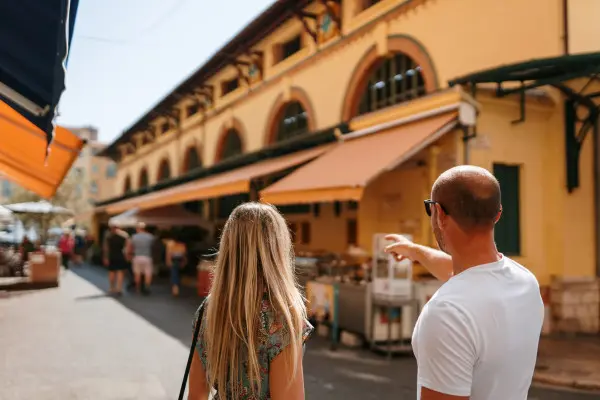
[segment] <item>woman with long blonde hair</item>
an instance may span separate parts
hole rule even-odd
[[[290,233],[285,220],[273,206],[259,203],[246,203],[237,207],[230,216],[223,230],[218,254],[214,270],[212,287],[206,301],[197,312],[195,325],[201,315],[198,340],[190,371],[189,400],[204,400],[209,398],[210,392],[216,390],[215,399],[256,399],[289,400],[304,399],[304,387],[302,361],[304,342],[313,330],[306,318],[305,301],[296,283],[294,269],[294,259]]]

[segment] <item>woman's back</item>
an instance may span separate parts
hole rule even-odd
[[[305,301],[296,284],[290,231],[284,218],[273,206],[259,203],[246,203],[237,207],[231,214],[222,232],[218,254],[214,268],[209,300],[202,308],[203,317],[197,352],[200,356],[195,358],[190,371],[190,398],[206,399],[208,387],[215,387],[221,399],[257,399],[291,400],[304,399],[304,389],[302,369],[302,346],[312,329],[306,318]]]
[[[247,366],[248,356],[244,356],[242,361],[239,366],[240,374],[238,389],[238,399],[245,400],[265,400],[271,398],[269,389],[270,387],[269,376],[271,363],[290,343],[289,331],[285,326],[270,303],[266,293],[264,294],[260,309],[260,313],[257,317],[259,320],[256,349],[260,367],[260,393],[256,384],[254,389],[258,392],[257,396],[253,394],[251,381],[248,375]],[[198,339],[197,350],[205,370],[207,370],[207,342],[205,339],[206,313],[203,313],[203,318]],[[303,340],[307,340],[314,329],[306,320],[303,335]],[[233,398],[230,391],[227,396],[213,398],[222,400]],[[200,309],[196,312],[195,323],[197,321]],[[203,306],[204,307],[208,306],[208,298]]]

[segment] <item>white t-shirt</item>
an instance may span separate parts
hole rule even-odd
[[[544,307],[537,280],[526,268],[504,256],[500,261],[471,268],[453,277],[443,285],[424,307],[414,329],[412,343],[418,366],[417,399],[419,400],[422,387],[453,396],[470,396],[470,400],[526,400],[534,371],[544,314]]]

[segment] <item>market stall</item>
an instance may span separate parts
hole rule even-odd
[[[316,323],[330,326],[333,344],[337,342],[339,330],[349,331],[362,337],[369,343],[372,349],[392,353],[410,350],[410,341],[416,318],[424,305],[441,285],[439,281],[429,277],[422,277],[414,274],[412,262],[406,260],[399,262],[384,252],[386,243],[384,234],[375,234],[373,240],[372,256],[360,251],[349,251],[350,254],[326,254],[298,257],[298,270],[311,272],[298,274],[300,283],[306,288],[309,312]]]

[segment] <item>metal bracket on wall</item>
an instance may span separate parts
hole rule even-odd
[[[232,64],[236,69],[238,73],[238,79],[242,79],[247,83],[245,84],[250,85],[251,80],[248,74],[244,72],[243,67],[249,68],[252,63],[249,61],[242,60],[236,59],[232,59],[231,62]]]
[[[149,143],[153,142],[156,138],[156,132],[157,132],[156,128],[152,125],[148,124],[141,132],[143,136],[144,140],[144,142]]]
[[[310,19],[316,22],[318,21],[319,16],[316,14],[300,10],[295,12],[298,19],[302,22],[305,32],[310,35],[314,42],[314,43],[318,43],[318,28],[314,31],[308,24],[307,19]]]
[[[212,104],[214,100],[214,86],[210,85],[202,85],[195,89],[194,88],[194,93],[198,95],[202,95],[206,97],[211,103]]]
[[[257,68],[259,75],[259,79],[263,79],[264,75],[264,52],[262,51],[258,51],[254,50],[256,51],[251,51],[247,53],[248,56],[251,60],[251,64],[255,66]]]
[[[581,109],[582,104],[571,98],[565,101],[565,128],[567,188],[570,193],[579,187],[579,165],[581,149],[584,141],[589,132],[596,128],[600,114],[600,109],[598,106],[590,107],[583,105],[584,109],[588,112],[583,116],[577,111]]]
[[[214,87],[206,85],[206,86],[199,87],[193,90],[193,94],[199,101],[203,110],[205,110],[214,103]],[[204,102],[200,101],[204,99]]]
[[[167,111],[166,111],[164,115],[167,119],[170,126],[177,127],[178,129],[181,119],[181,110],[180,110],[176,108],[173,108]]]

